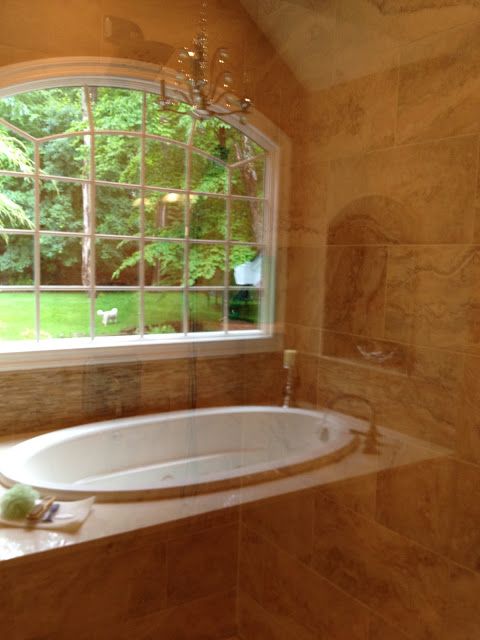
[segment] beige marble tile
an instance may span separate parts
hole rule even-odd
[[[383,620],[372,614],[370,621],[370,631],[369,640],[409,640],[409,637],[395,627],[394,627]]]
[[[289,225],[289,242],[291,246],[299,246],[314,247],[324,243],[325,239],[329,172],[329,163],[322,159],[318,160],[305,150],[305,145],[300,145],[294,149],[291,182],[291,195]]]
[[[366,640],[368,632],[368,611],[352,598],[293,557],[272,546],[266,556],[265,577],[265,591],[263,605],[265,609],[276,616],[298,624],[319,635],[338,640],[346,638],[353,640]]]
[[[448,507],[451,512],[451,520],[449,532],[449,539],[448,556],[460,564],[480,573],[480,532],[478,526],[480,515],[480,467],[468,463],[456,462],[454,466],[454,475],[452,483],[452,493]]]
[[[242,524],[240,526],[238,587],[241,591],[259,602],[262,602],[264,591],[264,573],[266,546],[265,540],[255,531]]]
[[[156,640],[160,638],[167,638],[173,640],[224,640],[231,637],[236,631],[236,599],[234,590],[215,594],[148,615],[136,620],[130,620],[125,624],[117,637],[117,640]]]
[[[394,140],[394,132],[397,92],[398,72],[394,69],[335,85],[324,90],[311,92],[306,105],[309,117],[302,142],[320,158],[326,159],[341,157],[391,146]]]
[[[336,360],[349,362],[379,370],[386,370],[406,374],[410,371],[414,357],[411,347],[393,342],[331,331],[324,330],[321,334],[320,341],[321,346],[320,351],[322,355]]]
[[[453,448],[455,445],[458,408],[455,399],[459,393],[462,377],[462,363],[457,354],[426,349],[417,349],[410,352],[408,360],[408,369],[404,372],[390,371],[379,366],[369,365],[327,357],[318,358],[318,385],[317,396],[320,406],[329,406],[340,394],[354,394],[369,400],[375,409],[377,423],[404,433],[410,434],[429,442]],[[336,409],[365,419],[367,410],[358,403],[343,402]]]
[[[376,511],[377,491],[377,473],[367,475],[345,480],[339,482],[328,484],[318,490],[319,495],[333,501],[358,513],[374,519]]]
[[[289,323],[285,325],[285,347],[288,349],[295,349],[310,355],[318,355],[320,346],[321,332],[316,329],[296,324],[291,324]]]
[[[378,50],[383,50],[395,44],[404,44],[424,38],[431,34],[450,29],[454,26],[478,20],[480,12],[478,5],[467,0],[456,2],[449,0],[431,0],[427,3],[423,0],[409,0],[405,2],[394,0],[386,0],[381,2],[377,0],[339,0],[337,17],[339,37],[344,41],[351,42],[356,45],[366,40],[374,44]]]
[[[446,348],[461,349],[467,346],[476,347],[480,342],[480,325],[477,311],[480,304],[480,296],[477,285],[480,274],[479,248],[475,246],[439,246],[437,247],[392,247],[389,251],[385,336],[390,339],[422,345]]]
[[[306,629],[306,628],[292,620],[283,616],[278,616],[267,611],[246,594],[240,592],[239,599],[239,629],[241,638],[245,640],[318,640],[318,635]]]
[[[135,567],[135,575],[129,586],[128,611],[128,616],[137,618],[152,613],[166,607],[167,574],[166,559],[166,544],[158,539],[158,535],[152,534],[143,538],[136,544],[135,557],[131,559]]]
[[[243,375],[244,371],[243,364],[243,356],[239,355],[228,358],[197,358],[191,374],[195,378],[195,399],[198,407],[222,406],[239,405],[243,403],[244,397]]]
[[[328,215],[328,242],[334,244],[461,243],[471,242],[474,217],[475,187],[477,159],[477,137],[467,137],[395,148],[338,160],[331,164],[331,190]]]
[[[480,578],[479,574],[467,570],[454,564],[451,564],[450,571],[450,596],[445,623],[442,633],[438,636],[442,640],[472,640],[477,637],[480,627],[480,613],[478,605],[480,594]]]
[[[276,352],[271,353],[245,354],[243,357],[243,370],[244,400],[245,404],[252,405],[279,405],[282,401],[285,382],[285,372],[283,368],[283,354]],[[258,371],[262,372],[259,376],[251,374]]]
[[[167,544],[167,602],[170,606],[212,594],[217,592],[226,591],[235,587],[237,575],[236,564],[238,549],[238,528],[234,525],[223,527],[214,528],[193,535],[173,540]]]
[[[372,521],[319,496],[316,505],[315,542],[314,558],[312,565],[315,570],[370,607],[411,636],[418,638],[438,637],[442,627],[449,596],[449,567],[447,562],[439,556]]]
[[[76,630],[83,632],[104,622],[125,619],[130,582],[136,570],[135,565],[131,561],[134,556],[131,552],[111,552],[103,545],[86,551],[62,556],[61,562],[56,563],[54,568],[48,555],[23,563],[10,572],[14,586],[13,590],[15,625],[17,635],[26,639],[50,635],[62,630],[71,634]]]
[[[326,282],[324,328],[342,332],[360,335],[379,337],[383,335],[385,309],[385,283],[387,267],[387,250],[383,247],[344,247],[329,246],[327,250],[325,278]]]
[[[477,114],[480,102],[480,90],[478,84],[479,60],[479,41],[480,25],[468,23],[464,26],[439,33],[406,47],[401,54],[397,136],[398,142],[439,138],[478,132],[479,128]]]
[[[339,27],[337,35],[338,40],[333,62],[334,66],[333,77],[333,83],[344,83],[382,73],[392,71],[398,72],[400,61],[400,46],[395,44],[377,43],[367,38],[358,39],[346,33]],[[355,35],[359,34],[358,28]]]
[[[288,296],[286,312],[286,321],[294,324],[298,324],[310,327],[319,327],[322,321],[323,307],[323,301],[325,293],[322,276],[326,258],[326,253],[324,247],[290,247],[288,253]]]
[[[459,411],[459,423],[457,433],[457,454],[463,459],[480,464],[480,358],[472,356],[465,356],[462,386],[462,391],[460,396]]]
[[[4,637],[8,640],[16,640],[14,632],[15,628],[13,597],[13,585],[9,577],[5,575],[0,575],[0,627],[2,631],[2,637]]]
[[[455,499],[455,465],[450,459],[446,458],[406,466],[398,469],[390,469],[378,473],[377,488],[377,520],[386,527],[443,555],[447,556],[452,534],[452,521]]]
[[[245,525],[292,555],[307,563],[310,559],[312,551],[313,537],[314,495],[310,492],[299,492],[280,498],[241,508],[241,521]]]

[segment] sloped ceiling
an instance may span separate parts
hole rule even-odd
[[[333,0],[240,0],[253,19],[269,39],[303,85],[309,89],[319,88],[328,84],[331,78],[331,54],[335,23],[335,8]]]
[[[395,67],[401,62],[400,54],[412,43],[425,39],[426,46],[416,50],[415,55],[423,57],[433,56],[435,48],[427,45],[430,36],[480,19],[480,6],[477,0],[239,0],[307,90],[315,90]]]

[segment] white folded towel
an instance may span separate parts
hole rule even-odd
[[[57,530],[62,531],[73,532],[79,529],[88,516],[92,508],[95,498],[91,497],[83,500],[67,502],[54,501],[60,507],[54,516],[52,522],[33,521],[25,519],[19,520],[7,520],[0,517],[0,526],[33,529]]]

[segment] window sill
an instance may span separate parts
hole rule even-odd
[[[221,356],[268,351],[275,351],[281,348],[280,336],[269,335],[259,330],[237,331],[227,336],[222,332],[191,334],[187,337],[182,334],[173,334],[160,338],[151,336],[141,340],[132,336],[106,338],[96,339],[94,343],[87,339],[76,339],[50,340],[40,343],[14,343],[2,345],[3,349],[0,353],[0,371],[4,371],[75,366],[170,359],[179,359],[192,357]]]

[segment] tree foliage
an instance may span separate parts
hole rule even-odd
[[[229,178],[223,162],[233,163],[263,151],[240,132],[216,119],[194,125],[186,106],[182,115],[169,113],[159,114],[157,96],[138,91],[113,88],[89,88],[87,97],[84,88],[60,88],[20,94],[0,101],[0,117],[37,138],[60,134],[81,134],[57,138],[41,144],[41,170],[43,174],[79,178],[89,178],[92,141],[89,135],[90,117],[96,130],[94,145],[96,179],[134,185],[139,183],[141,174],[141,139],[127,134],[141,129],[144,110],[147,134],[158,134],[168,139],[190,143],[222,162],[214,162],[199,153],[193,153],[190,169],[192,186],[196,191],[219,195],[192,196],[190,204],[190,237],[222,241],[227,238],[226,193]],[[140,229],[141,194],[138,188],[96,185],[95,195],[79,183],[41,179],[41,229],[71,232],[85,232],[85,204],[91,197],[95,201],[97,233],[120,235],[139,235]],[[146,137],[145,179],[147,186],[161,187],[165,191],[147,191],[144,202],[145,235],[179,240],[185,236],[185,196],[172,197],[169,190],[185,188],[187,153],[185,148]],[[81,243],[77,238],[43,236],[42,241],[42,282],[46,284],[79,284],[82,259]],[[136,269],[141,256],[136,242],[120,240],[98,242],[96,248],[96,271],[98,281],[120,284],[137,284]],[[29,178],[0,176],[0,227],[31,228],[33,219],[33,181]],[[182,243],[167,243],[160,240],[146,243],[144,254],[146,284],[184,284],[184,251]],[[224,284],[225,247],[220,244],[192,245],[189,256],[189,284]],[[0,168],[32,172],[33,146],[10,133],[0,132]],[[0,269],[9,272],[10,284],[24,282],[29,260],[33,261],[33,253],[26,243],[12,241],[0,257]],[[231,218],[231,230],[235,240],[248,242],[258,240],[263,213],[259,204],[252,202]],[[253,162],[232,173],[232,192],[247,195],[258,195],[262,179],[261,170]],[[231,268],[254,258],[257,252],[250,247],[239,245],[232,248],[229,258]],[[112,135],[111,131],[126,131],[124,135]]]

